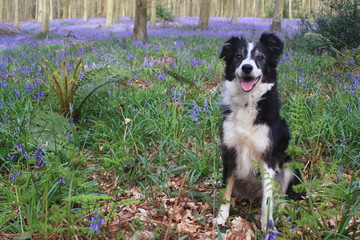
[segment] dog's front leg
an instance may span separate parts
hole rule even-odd
[[[225,225],[226,222],[229,216],[230,207],[230,203],[232,192],[234,185],[235,181],[234,172],[227,181],[226,190],[222,198],[225,202],[221,204],[219,212],[217,216],[214,220],[215,223],[219,225]]]
[[[270,220],[273,221],[273,196],[274,186],[275,172],[274,170],[270,168],[265,164],[264,167],[264,172],[262,175],[262,189],[263,193],[262,196],[261,219],[260,218],[261,226],[261,230],[265,232],[267,227]]]

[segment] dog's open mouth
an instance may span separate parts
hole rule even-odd
[[[249,77],[239,77],[240,84],[243,91],[248,92],[250,92],[256,85],[259,81],[260,80],[260,76],[255,78]]]

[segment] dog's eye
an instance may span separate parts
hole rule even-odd
[[[238,59],[242,59],[244,57],[240,54],[236,54],[236,58]]]
[[[256,59],[258,61],[264,61],[265,59],[265,57],[263,56],[257,56]]]

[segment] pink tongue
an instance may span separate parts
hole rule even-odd
[[[243,90],[243,91],[247,92],[252,90],[255,84],[257,83],[258,79],[256,78],[252,79],[254,80],[248,81],[240,81],[241,86]]]

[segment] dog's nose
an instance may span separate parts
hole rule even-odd
[[[247,74],[251,73],[252,69],[253,71],[253,66],[249,64],[244,64],[242,67],[242,71]]]

